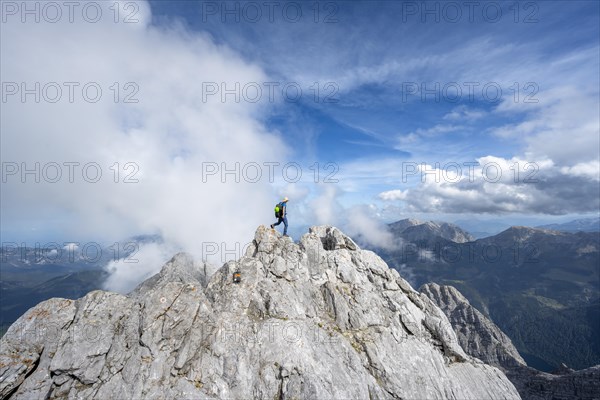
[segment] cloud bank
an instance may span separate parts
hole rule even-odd
[[[446,169],[442,166],[418,165],[415,172],[410,174],[419,178],[420,182],[406,189],[397,189],[381,192],[379,198],[385,201],[402,201],[408,212],[422,212],[458,214],[462,212],[499,214],[522,213],[560,215],[564,214],[594,212],[600,209],[600,199],[598,195],[600,180],[600,162],[590,161],[575,164],[571,166],[556,166],[552,160],[548,159],[533,163],[516,157],[506,159],[499,157],[488,156],[477,159],[477,165],[459,170],[447,163]]]
[[[13,82],[30,90],[40,83],[40,102],[34,94],[9,96],[2,105],[2,149],[3,171],[2,206],[3,228],[15,231],[27,220],[35,224],[50,223],[53,230],[72,242],[91,240],[114,240],[141,233],[159,233],[171,248],[183,249],[204,259],[203,246],[208,242],[220,248],[212,261],[220,263],[224,252],[250,240],[257,225],[270,221],[274,194],[266,176],[254,183],[234,171],[249,163],[279,162],[286,157],[287,148],[277,134],[268,131],[261,121],[269,105],[264,102],[237,101],[230,95],[224,102],[219,96],[205,97],[206,82],[224,82],[233,88],[235,82],[264,82],[270,80],[261,68],[247,62],[225,46],[215,44],[209,35],[189,31],[175,20],[161,26],[153,25],[148,3],[138,2],[137,23],[114,23],[109,3],[101,3],[105,18],[95,24],[77,18],[72,24],[65,17],[57,23],[23,23],[16,17],[2,26],[2,82]],[[125,291],[157,270],[172,254],[153,245],[142,251],[146,256],[136,265],[111,265],[118,271],[107,283],[109,289]],[[38,166],[38,173],[22,175],[23,169],[34,169]],[[56,100],[57,86],[62,90],[62,96]],[[94,90],[98,88],[103,92],[98,100]],[[72,183],[69,178],[69,168],[73,168]],[[235,172],[223,175],[225,168]],[[61,178],[53,182],[59,171]],[[87,84],[88,93],[81,93]],[[69,98],[70,86],[74,95]]]

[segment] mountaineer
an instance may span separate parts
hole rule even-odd
[[[287,233],[288,224],[287,217],[287,203],[289,199],[285,196],[282,201],[275,206],[275,217],[279,220],[275,223],[270,225],[271,229],[283,222],[284,224],[284,229],[283,236],[288,236]]]

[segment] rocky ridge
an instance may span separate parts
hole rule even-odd
[[[40,303],[22,316],[0,341],[0,397],[13,399],[92,398],[279,398],[334,399],[351,398],[405,399],[440,398],[450,399],[519,398],[516,389],[501,371],[465,353],[446,316],[428,297],[416,291],[373,252],[362,250],[348,237],[334,227],[313,227],[296,243],[261,225],[243,258],[227,263],[211,276],[207,276],[207,266],[179,253],[162,268],[161,272],[141,284],[127,296],[106,291],[94,291],[75,301],[56,298]],[[242,283],[234,284],[231,278],[235,270],[242,271]]]

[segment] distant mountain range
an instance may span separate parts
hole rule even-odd
[[[577,219],[569,222],[558,224],[550,224],[538,226],[538,228],[554,230],[569,232],[596,232],[600,231],[600,217],[596,218]]]
[[[506,221],[492,220],[483,220],[476,218],[470,219],[462,219],[454,221],[454,224],[469,232],[473,237],[477,239],[495,235],[507,229],[516,223],[507,223]],[[578,219],[563,223],[557,223],[540,225],[537,223],[525,222],[521,222],[517,225],[533,226],[538,228],[571,232],[583,231],[592,232],[596,232],[600,231],[600,217],[593,217]]]
[[[399,244],[395,250],[374,249],[388,264],[396,269],[416,287],[431,282],[455,287],[484,315],[490,318],[509,336],[516,347],[529,364],[539,369],[549,371],[564,363],[578,370],[600,363],[600,313],[599,264],[600,233],[579,231],[574,233],[555,230],[515,226],[489,237],[478,239],[457,225],[444,222],[406,219],[389,224],[389,229]],[[106,256],[95,262],[84,259],[75,252],[73,261],[61,262],[36,259],[36,249],[21,248],[0,254],[0,275],[0,328],[5,328],[36,303],[52,297],[77,298],[92,290],[101,288],[105,275],[103,267],[114,255],[109,251],[105,251]],[[140,242],[159,240],[146,236],[135,239]],[[37,249],[38,257],[44,250]]]
[[[564,363],[576,369],[586,368],[600,363],[600,288],[599,270],[600,232],[581,232],[574,233],[527,227],[515,226],[489,237],[466,242],[470,235],[455,225],[449,224],[402,220],[389,225],[389,230],[402,244],[395,250],[373,249],[417,287],[430,282],[453,286],[460,290],[472,305],[493,321],[510,337],[522,356],[536,368],[549,371]]]
[[[0,296],[2,300],[0,306],[0,328],[2,333],[27,310],[42,301],[55,297],[74,299],[80,298],[92,290],[100,289],[108,274],[103,268],[92,268],[84,270],[67,273],[63,275],[55,276],[41,283],[22,281],[7,281],[3,279],[0,283]],[[41,271],[30,271],[22,277],[32,277],[37,280],[42,276],[47,276]]]
[[[0,250],[0,336],[18,318],[30,308],[40,302],[53,297],[76,299],[83,296],[92,290],[101,289],[108,274],[103,267],[111,261],[126,257],[131,253],[136,251],[141,244],[161,241],[161,237],[154,235],[139,235],[131,238],[119,244],[108,246],[92,243],[86,245],[61,248],[3,246]]]
[[[59,297],[75,299],[84,295],[91,290],[99,289],[105,278],[102,267],[108,261],[102,260],[91,262],[76,260],[63,262],[53,261],[34,254],[44,250],[24,249],[18,249],[25,257],[10,252],[9,256],[4,254],[0,263],[0,315],[0,334],[3,334],[7,327],[26,311],[41,301],[54,297]]]

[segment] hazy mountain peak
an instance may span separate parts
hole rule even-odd
[[[408,227],[422,224],[423,222],[419,220],[410,218],[399,220],[398,221],[388,224],[389,228],[394,232],[398,232],[399,233],[401,232]]]
[[[587,218],[577,219],[567,222],[563,223],[559,223],[549,224],[538,226],[538,228],[569,232],[596,232],[600,231],[600,217],[593,217],[591,218]]]
[[[512,226],[504,231],[494,236],[500,238],[505,237],[511,240],[521,241],[525,241],[530,240],[535,237],[564,236],[566,233],[547,229],[536,228],[525,226]]]
[[[441,221],[421,221],[414,219],[405,219],[387,225],[392,233],[405,239],[412,242],[422,240],[431,240],[437,236],[457,243],[461,243],[473,241],[474,237],[462,229],[458,226],[454,224]]]

